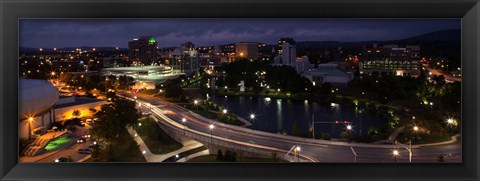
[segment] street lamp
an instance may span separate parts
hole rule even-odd
[[[209,129],[211,138],[211,143],[213,139],[213,130],[215,127],[213,123],[209,125]]]
[[[29,125],[28,128],[29,136],[29,140],[31,140],[31,135],[32,137],[31,130],[31,123],[33,122],[34,118],[33,117],[29,117],[28,120]]]
[[[301,151],[301,147],[297,145],[295,148],[297,158],[297,162],[299,162],[299,152]]]
[[[185,124],[187,120],[185,119],[187,118],[182,118],[182,123],[184,127],[184,134],[186,134],[186,125]]]
[[[256,117],[254,113],[251,113],[249,117],[252,123],[253,123],[253,122],[255,118]],[[252,125],[251,129],[252,127],[252,132],[254,130]]]
[[[417,141],[418,137],[418,133],[419,127],[418,126],[414,126],[413,128],[415,135],[415,141]]]
[[[399,154],[398,150],[395,150],[394,149],[393,154],[395,158],[395,162],[399,161],[397,159],[397,158],[399,155]]]
[[[223,114],[227,114],[227,109],[223,109],[222,113],[223,111]]]

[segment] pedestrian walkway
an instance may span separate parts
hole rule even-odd
[[[201,156],[208,155],[210,154],[210,152],[207,148],[207,150],[205,150],[189,155],[188,155],[177,160],[176,162],[185,162],[193,158]]]
[[[169,153],[165,154],[153,154],[143,140],[138,134],[135,130],[130,127],[127,128],[129,133],[137,143],[143,155],[147,162],[162,162],[167,159],[171,157],[181,153],[187,151],[198,148],[204,146],[201,143],[193,140],[189,140],[182,143],[183,147],[179,149]]]
[[[394,130],[386,140],[381,140],[373,143],[376,144],[393,144],[396,139],[396,138],[400,132],[404,130],[406,128],[405,124],[404,126],[401,126]]]

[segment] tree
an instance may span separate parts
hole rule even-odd
[[[109,144],[113,142],[127,126],[136,126],[140,117],[133,101],[130,101],[122,98],[118,98],[113,100],[111,104],[106,104],[102,105],[101,109],[94,116],[102,120],[95,123],[92,127],[90,131],[93,136]]]
[[[174,83],[169,85],[168,85],[165,91],[165,95],[166,97],[179,99],[180,98],[184,95],[184,92],[180,85],[176,83]]]
[[[349,138],[350,136],[350,134],[348,132],[344,131],[343,130],[340,134],[340,137],[343,138]]]
[[[238,162],[242,162],[244,159],[244,152],[241,150],[239,150],[238,152],[237,150],[236,159]]]
[[[279,159],[277,153],[278,152],[272,152],[271,154],[272,156],[271,157],[273,162],[277,162]]]
[[[223,160],[224,158],[223,154],[221,149],[220,148],[217,152],[217,156],[216,159],[219,160]]]

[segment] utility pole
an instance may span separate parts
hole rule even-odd
[[[311,122],[312,126],[312,139],[315,139],[315,127],[314,114],[312,114],[312,124]]]

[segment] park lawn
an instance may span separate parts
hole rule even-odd
[[[205,155],[201,156],[189,159],[187,162],[197,163],[206,162],[229,162],[231,161],[222,160],[218,160],[216,159],[216,155]],[[283,163],[287,163],[288,161],[281,159],[276,160],[278,161],[274,161],[270,158],[262,158],[248,157],[244,157],[242,162],[268,162]],[[235,161],[238,162],[240,161]]]
[[[153,119],[147,119],[149,118],[141,120],[142,126],[136,128],[137,131],[139,135],[153,154],[164,154],[180,149],[183,145],[174,140],[160,128],[157,124]]]

